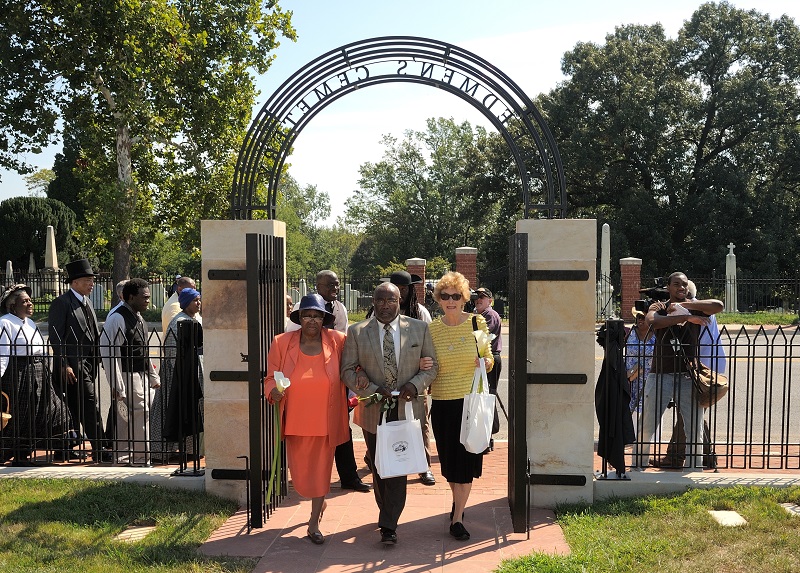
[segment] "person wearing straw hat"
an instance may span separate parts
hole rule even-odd
[[[70,288],[51,302],[48,318],[49,343],[53,351],[53,378],[56,389],[64,395],[74,422],[81,425],[92,446],[92,456],[95,462],[112,462],[111,452],[103,451],[107,445],[96,394],[96,384],[99,368],[99,331],[97,318],[89,298],[97,277],[87,259],[80,259],[66,264],[66,282]]]
[[[31,288],[23,284],[17,284],[5,289],[0,298],[0,375],[2,390],[8,398],[12,416],[3,433],[2,457],[3,461],[14,458],[12,465],[30,465],[29,456],[39,443],[55,450],[64,459],[63,449],[71,446],[68,433],[72,430],[72,421],[68,409],[53,387],[44,340],[31,318],[33,311]]]
[[[320,295],[313,293],[304,296],[289,317],[292,322],[299,325],[301,329],[276,335],[269,349],[266,376],[264,382],[264,393],[270,404],[280,404],[280,433],[286,445],[287,459],[294,488],[302,496],[311,499],[311,512],[306,533],[311,542],[319,545],[326,541],[319,527],[325,507],[325,498],[330,490],[330,480],[336,447],[349,439],[347,403],[343,400],[344,388],[340,375],[340,363],[346,335],[330,327],[334,321],[334,315],[326,309],[324,300]],[[286,377],[291,382],[288,386],[283,382]]]

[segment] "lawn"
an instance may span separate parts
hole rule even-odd
[[[497,571],[501,573],[683,573],[792,573],[800,571],[800,517],[790,515],[779,503],[800,504],[800,487],[785,489],[738,487],[690,491],[681,495],[609,500],[591,505],[574,505],[557,508],[557,517],[572,551],[568,557],[553,557],[537,554],[523,558],[505,561]],[[708,510],[736,510],[749,524],[741,527],[721,527],[708,515]]]
[[[110,571],[143,572],[216,572],[247,573],[254,567],[256,560],[235,558],[209,558],[198,555],[195,549],[236,510],[235,504],[207,494],[120,483],[73,480],[0,479],[0,568],[2,572],[106,573]],[[119,541],[114,537],[131,525],[155,525],[156,529],[137,544]]]

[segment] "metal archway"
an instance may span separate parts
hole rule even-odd
[[[567,206],[565,181],[561,159],[554,139],[546,123],[527,95],[504,73],[486,60],[457,46],[431,39],[406,36],[391,36],[364,40],[344,45],[317,58],[299,69],[276,90],[258,113],[245,138],[236,165],[231,196],[231,219],[253,219],[253,211],[265,211],[270,219],[274,218],[278,185],[282,169],[296,138],[312,118],[331,103],[353,91],[381,83],[406,82],[426,85],[447,91],[469,103],[483,114],[505,138],[520,174],[524,205],[524,217],[529,219],[532,210],[547,218],[565,218]],[[268,177],[266,204],[256,204],[256,192],[264,176]]]

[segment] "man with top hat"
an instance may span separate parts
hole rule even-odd
[[[97,318],[88,297],[94,288],[96,276],[86,258],[67,263],[65,282],[69,284],[69,290],[53,300],[49,309],[48,322],[49,342],[53,352],[53,379],[55,387],[65,396],[67,404],[75,424],[81,424],[92,446],[92,456],[95,462],[111,462],[111,453],[103,450],[105,443],[102,422],[97,401],[96,384],[99,362],[99,331]],[[80,456],[76,451],[73,456]]]

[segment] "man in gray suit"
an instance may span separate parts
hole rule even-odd
[[[399,391],[397,402],[411,401],[416,419],[424,417],[424,391],[436,377],[438,366],[431,336],[426,323],[400,315],[400,294],[397,285],[387,282],[376,287],[373,295],[374,317],[349,327],[341,361],[341,376],[346,385],[362,397],[378,393],[385,400],[392,399],[392,391]],[[354,422],[362,428],[367,448],[367,460],[373,475],[374,493],[379,510],[379,524],[382,543],[397,543],[397,524],[405,504],[407,481],[406,476],[384,479],[380,478],[374,467],[377,426],[380,418],[381,405],[362,402],[355,409]],[[404,419],[404,408],[396,406],[387,412],[387,420]],[[421,371],[421,358],[427,365],[431,367]]]

